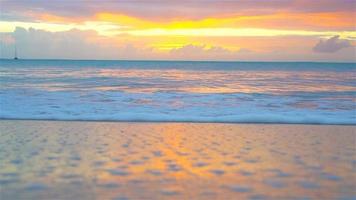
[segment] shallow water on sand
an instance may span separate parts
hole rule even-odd
[[[2,120],[0,124],[0,200],[21,199],[27,200],[36,199],[166,199],[356,199],[354,175],[356,171],[355,146],[355,126],[274,125],[170,123],[129,123],[107,122],[71,122]]]

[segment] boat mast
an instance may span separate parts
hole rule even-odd
[[[14,59],[17,60],[18,59],[17,54],[17,46],[15,44],[15,54]]]

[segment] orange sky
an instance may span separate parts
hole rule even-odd
[[[56,0],[49,2],[45,1],[23,0],[16,1],[0,0],[3,14],[0,19],[1,42],[2,46],[1,57],[11,57],[14,46],[18,46],[26,56],[37,58],[67,58],[68,45],[74,38],[77,45],[76,50],[70,58],[117,59],[182,59],[205,60],[278,60],[355,61],[355,13],[353,9],[354,3],[348,0],[325,0],[324,4],[301,0],[273,0],[265,3],[255,0],[222,1],[218,2],[208,0],[188,1],[175,1],[161,2],[152,0],[129,1],[108,1],[88,0],[84,3],[80,1],[62,1]],[[45,48],[51,47],[51,51],[46,53],[30,50],[39,46]],[[98,54],[84,52],[89,47]],[[38,38],[37,43],[29,40],[33,38]]]

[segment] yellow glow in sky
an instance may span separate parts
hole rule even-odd
[[[217,53],[233,59],[236,53],[256,52],[269,53],[280,56],[280,52],[287,52],[291,55],[295,55],[308,49],[309,54],[321,39],[326,40],[333,37],[338,36],[334,45],[336,49],[333,52],[348,48],[348,54],[344,56],[340,54],[340,59],[351,58],[352,49],[356,43],[356,34],[353,13],[348,9],[332,11],[328,9],[318,9],[319,6],[323,7],[327,5],[316,5],[315,11],[279,9],[279,5],[271,10],[262,8],[256,5],[250,5],[253,12],[249,9],[240,8],[240,4],[229,3],[224,6],[235,6],[236,10],[225,7],[213,12],[209,9],[205,10],[204,6],[196,10],[182,10],[183,8],[174,4],[169,7],[162,6],[162,10],[157,10],[158,14],[151,10],[146,10],[142,7],[135,11],[122,8],[101,9],[97,7],[87,12],[76,11],[71,14],[64,12],[54,12],[50,9],[36,12],[18,12],[20,17],[15,21],[0,20],[0,32],[11,34],[18,26],[27,29],[31,28],[48,32],[47,34],[62,32],[64,36],[66,31],[74,30],[89,31],[84,33],[78,31],[79,37],[91,45],[97,45],[103,48],[121,48],[123,53],[116,53],[121,55],[131,50],[132,56],[152,55],[151,52],[158,57],[169,55],[170,51],[184,47],[196,46],[191,51],[210,53],[214,59]],[[166,10],[166,7],[178,11],[170,13]],[[7,41],[15,41],[15,39],[8,36]],[[25,19],[28,15],[28,20],[20,21],[21,17]],[[128,4],[142,6],[143,4],[139,3],[133,4]],[[339,49],[338,42],[342,43]],[[110,49],[109,52],[117,52]],[[304,0],[299,2],[304,4]],[[256,6],[256,10],[252,9]]]
[[[323,37],[336,35],[340,35],[341,38],[345,38],[352,39],[356,38],[356,31],[317,31],[295,30],[282,30],[274,29],[252,28],[171,28],[173,27],[165,28],[151,28],[145,29],[145,28],[130,30],[125,27],[107,22],[92,21],[88,21],[82,24],[64,24],[42,23],[14,22],[0,22],[0,32],[10,32],[14,31],[16,27],[31,28],[29,27],[53,32],[66,31],[73,29],[86,30],[96,30],[100,35],[107,36],[112,36],[122,34],[127,34],[135,36],[206,36],[227,37],[231,36],[238,37],[261,37],[284,36],[318,36]]]

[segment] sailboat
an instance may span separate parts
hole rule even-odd
[[[14,60],[18,60],[17,53],[17,47],[15,45],[15,53]]]

